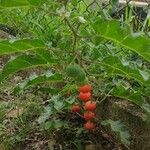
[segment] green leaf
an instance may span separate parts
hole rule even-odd
[[[53,113],[51,107],[47,106],[46,108],[45,106],[45,110],[44,113],[41,114],[37,121],[40,125],[41,124],[44,123],[48,118],[49,120],[49,118],[52,114]]]
[[[0,82],[1,82],[6,78],[7,78],[11,75],[12,75],[17,72],[21,70],[22,70],[35,67],[42,66],[50,66],[48,65],[52,64],[56,62],[56,60],[52,60],[51,58],[51,62],[46,60],[45,58],[44,60],[42,56],[41,58],[42,54],[41,56],[37,55],[22,55],[18,57],[13,60],[9,61],[4,67],[0,74]]]
[[[105,38],[106,39],[110,40],[120,45],[121,46],[131,50],[136,53],[138,54],[142,57],[149,62],[150,62],[150,39],[146,38],[141,35],[139,36],[135,36],[132,34],[131,34],[129,29],[124,27],[125,28],[121,27],[119,22],[114,20],[108,21],[103,20],[99,19],[94,23],[92,25],[97,34]]]
[[[119,121],[115,121],[108,119],[110,120],[105,120],[100,123],[105,126],[110,125],[112,131],[119,133],[120,138],[123,144],[128,145],[130,144],[129,138],[130,140],[130,135],[128,131],[125,129],[125,125]]]
[[[129,89],[125,90],[123,86],[119,86],[115,87],[111,93],[112,95],[120,98],[128,100],[140,106],[141,107],[144,102],[144,98],[143,98],[141,93],[139,91],[135,91],[135,92]]]
[[[60,90],[60,89],[55,87],[53,88],[43,87],[39,87],[38,90],[39,91],[43,93],[44,94],[50,94],[54,95],[58,93]],[[15,94],[19,91],[14,91],[14,95]]]
[[[18,52],[24,52],[29,51],[36,50],[40,48],[44,48],[45,46],[43,42],[37,39],[24,39],[22,40],[18,40],[11,42],[13,41],[7,41],[9,40],[3,41],[1,41],[0,44],[0,55],[9,54],[15,53]]]
[[[65,127],[69,126],[64,122],[60,120],[54,120],[52,121],[48,121],[44,123],[44,129],[47,130],[52,130],[57,129],[57,130],[64,127]]]
[[[54,122],[52,121],[48,121],[44,123],[44,128],[45,130],[49,130],[54,128]]]
[[[53,104],[54,108],[58,111],[62,110],[62,109],[64,106],[64,102],[60,95],[53,95],[50,100]]]
[[[150,73],[148,71],[144,70],[139,70],[140,73],[145,81],[149,81],[150,77]]]
[[[148,79],[148,71],[145,78],[143,78],[143,74],[142,76],[140,71],[139,73],[139,69],[133,68],[129,67],[131,66],[126,66],[122,64],[122,63],[119,59],[118,57],[114,56],[111,56],[104,58],[101,62],[97,62],[100,64],[96,64],[96,68],[100,68],[102,66],[104,68],[108,75],[119,75],[125,77],[129,79],[133,79],[137,81],[141,84],[147,86],[145,87],[150,87],[150,80],[145,81],[146,76]]]
[[[110,0],[110,2],[114,5],[119,1],[117,0]]]
[[[54,55],[53,55],[47,50],[40,48],[42,49],[37,49],[36,52],[36,54],[40,56],[41,58],[49,63],[53,63],[52,62],[54,63],[58,61],[57,58],[54,58]]]
[[[57,129],[64,127],[66,125],[63,121],[59,120],[54,120],[54,128]]]
[[[63,100],[56,100],[58,101],[54,101],[54,108],[58,111],[62,110],[63,106],[64,108],[64,104]]]
[[[71,1],[72,5],[77,6],[78,2],[77,0],[73,0]]]
[[[32,79],[30,78],[19,84],[15,89],[16,92],[19,92],[21,90],[26,89],[30,87],[35,85],[45,83],[43,84],[47,83],[58,82],[62,81],[63,78],[61,74],[55,73],[56,74],[52,74],[49,76],[46,74],[40,75]]]
[[[76,99],[76,97],[72,96],[71,96],[68,98],[64,100],[71,105],[74,103],[75,103]]]
[[[46,2],[48,0],[1,0],[0,3],[0,7],[15,7],[30,6],[39,6]]]

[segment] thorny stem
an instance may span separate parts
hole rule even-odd
[[[73,33],[74,37],[77,36],[76,32],[72,26],[67,18],[65,18],[65,20],[67,24]]]
[[[76,30],[73,28],[71,24],[67,18],[65,18],[65,20],[66,22],[73,34],[73,39],[72,50],[75,55],[75,58],[79,60],[78,61],[80,64],[80,60],[77,58],[79,58],[79,54],[76,50],[76,47],[78,35],[77,33],[80,26],[80,25],[79,23],[76,29]]]

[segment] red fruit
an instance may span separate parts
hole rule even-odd
[[[91,92],[92,89],[90,85],[86,85],[79,87],[79,92],[88,93],[86,92]]]
[[[95,128],[95,124],[92,122],[87,122],[85,125],[86,130],[93,130]]]
[[[96,102],[89,101],[85,103],[85,110],[88,111],[92,111],[96,109]]]
[[[91,96],[91,93],[89,92],[86,93],[80,92],[79,95],[80,100],[86,101],[85,102],[90,100]]]
[[[85,112],[84,114],[84,118],[86,121],[91,120],[93,120],[95,115],[93,112]]]
[[[72,112],[80,112],[81,108],[80,105],[76,104],[77,105],[73,105],[71,109]]]

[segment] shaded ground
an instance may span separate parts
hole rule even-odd
[[[68,129],[64,129],[58,130],[53,133],[53,135],[48,135],[47,133],[43,134],[42,134],[35,130],[31,132],[25,140],[17,144],[14,148],[14,149],[19,150],[23,150],[21,149],[28,150],[34,149],[39,150],[47,150],[51,148],[51,149],[56,150],[82,150],[123,150],[123,147],[114,139],[101,127],[96,127],[95,131],[89,132],[82,130],[77,134],[75,131],[75,129],[80,127],[83,126],[84,120],[77,114],[71,114],[68,117],[68,113],[64,114],[60,116],[60,119],[69,123],[72,124],[72,128]]]

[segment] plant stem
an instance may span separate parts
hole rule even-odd
[[[76,59],[77,59],[80,65],[80,60],[78,59],[80,54],[76,51],[76,49],[78,34],[77,33],[80,26],[80,25],[79,23],[76,29],[76,30],[73,28],[71,24],[67,18],[65,18],[65,20],[66,22],[73,34],[73,38],[72,47],[72,52],[73,52]]]

